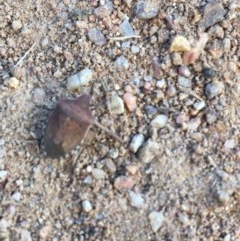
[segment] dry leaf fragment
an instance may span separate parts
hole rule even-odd
[[[117,140],[121,142],[123,141],[114,133],[110,131],[95,120],[92,114],[89,109],[89,106],[91,97],[87,94],[84,94],[74,100],[70,100],[64,99],[59,100],[57,104],[48,121],[47,127],[45,133],[44,140],[44,144],[45,150],[48,156],[52,158],[57,158],[63,156],[69,152],[77,146],[85,137],[88,132],[89,128],[94,124],[95,125]]]

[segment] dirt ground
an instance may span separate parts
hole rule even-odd
[[[129,241],[177,241],[181,240],[240,241],[240,60],[240,5],[238,0],[200,1],[194,0],[190,1],[90,0],[51,0],[47,1],[37,0],[0,0],[0,203],[0,240],[21,241],[39,240],[84,241],[90,240]],[[94,126],[85,141],[65,157],[57,159],[47,158],[42,142],[48,118],[59,98],[73,99],[87,92],[91,95],[91,112],[100,123],[120,136],[124,143],[118,142]],[[72,88],[68,78],[86,68],[91,70],[92,76],[87,82]],[[185,37],[180,47],[172,45],[177,35]],[[201,36],[208,38],[204,44]]]

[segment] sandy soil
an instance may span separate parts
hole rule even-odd
[[[158,241],[200,240],[219,241],[240,240],[240,82],[240,6],[238,1],[221,0],[211,6],[213,1],[150,1],[146,7],[141,1],[129,0],[88,0],[58,0],[0,1],[0,208],[0,240],[22,241],[39,240],[67,240]],[[78,97],[82,93],[89,93],[92,97],[90,109],[97,120],[109,129],[115,132],[123,139],[123,144],[116,141],[94,126],[85,141],[65,157],[58,159],[48,158],[42,147],[42,140],[48,118],[58,99]],[[192,52],[205,32],[208,39],[200,51],[185,62],[182,50],[169,51],[175,36],[183,36],[191,45]],[[93,75],[90,81],[73,90],[69,86],[69,77],[86,68],[90,69]],[[132,139],[137,134],[141,134],[145,138],[134,154],[131,147]],[[121,30],[120,26],[126,19],[134,36]],[[131,110],[125,96],[126,92],[136,99]],[[93,38],[88,34],[94,29],[101,30]],[[124,109],[119,111],[123,101]],[[126,58],[118,60],[122,56]]]

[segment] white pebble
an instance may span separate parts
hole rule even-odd
[[[140,193],[136,193],[132,191],[129,191],[129,196],[131,205],[134,207],[139,208],[143,206],[144,202],[144,200]]]
[[[224,146],[226,149],[232,149],[236,147],[236,144],[234,140],[233,139],[229,139],[225,141]]]
[[[120,56],[120,58],[119,56],[115,62],[115,66],[120,69],[122,68],[127,69],[128,69],[129,65],[128,61],[124,56]]]
[[[68,78],[68,81],[67,86],[68,90],[73,91],[74,91],[80,88],[80,86],[88,84],[92,79],[93,73],[90,69],[86,68],[84,69],[78,73]]]
[[[120,98],[117,94],[113,94],[110,98],[107,104],[108,106],[109,111],[112,115],[116,115],[124,113],[124,103],[122,99],[123,98]]]
[[[143,146],[139,151],[138,156],[139,160],[144,163],[150,163],[155,157],[158,153],[159,151],[159,147],[158,143],[155,142],[150,139],[143,145]]]
[[[161,89],[166,87],[166,81],[163,79],[161,79],[156,82],[156,87]]]
[[[93,209],[91,204],[89,200],[84,200],[82,203],[82,207],[85,212],[89,212]]]
[[[164,115],[165,114],[161,114],[159,115],[154,119],[152,120],[150,124],[151,126],[156,128],[159,129],[164,127],[165,126],[166,126],[168,120],[168,116]]]
[[[5,170],[1,170],[0,173],[0,181],[2,182],[6,180],[8,173],[9,172]]]
[[[92,170],[92,174],[95,179],[104,179],[106,175],[106,172],[105,174],[104,170],[97,168],[93,168]]]
[[[140,50],[141,49],[137,46],[135,45],[134,44],[131,48],[132,53],[138,53]]]
[[[12,26],[13,30],[16,30],[14,31],[21,29],[22,28],[22,24],[20,20],[16,20],[12,22]]]
[[[19,240],[26,241],[32,241],[31,234],[28,230],[23,229],[22,231],[21,229],[21,233],[20,236],[21,234],[21,239]]]
[[[199,111],[203,109],[206,105],[204,101],[199,101],[194,104],[194,109],[198,110]]]
[[[164,219],[163,213],[161,212],[153,211],[149,214],[148,218],[150,222],[151,227],[153,231],[153,232],[157,232],[161,227]]]
[[[19,202],[21,198],[21,194],[19,192],[15,192],[12,196],[12,198],[14,201]]]
[[[137,134],[135,135],[134,135],[130,143],[129,147],[130,151],[134,152],[135,154],[143,143],[144,141],[144,136],[141,134]]]

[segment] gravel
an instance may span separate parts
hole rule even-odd
[[[3,240],[82,240],[137,240],[239,240],[239,200],[240,160],[239,137],[240,116],[239,109],[240,82],[239,61],[240,54],[239,39],[239,1],[164,1],[122,0],[44,1],[24,0],[20,1],[7,1],[1,5],[0,24],[0,185],[0,235]],[[77,147],[64,157],[54,160],[45,156],[42,145],[47,120],[59,99],[75,99],[83,93],[91,95],[90,109],[96,120],[111,132],[120,137],[121,141],[112,138],[94,125],[88,130],[88,135]],[[82,83],[79,79],[79,73],[85,69],[91,70]],[[87,213],[83,207],[84,201],[89,201],[93,209]],[[79,134],[73,131],[69,143]],[[50,131],[59,125],[55,121]],[[71,83],[67,82],[75,75],[75,80]],[[65,130],[72,127],[66,122]],[[162,114],[164,119],[155,119]],[[154,119],[157,127],[151,126]]]

